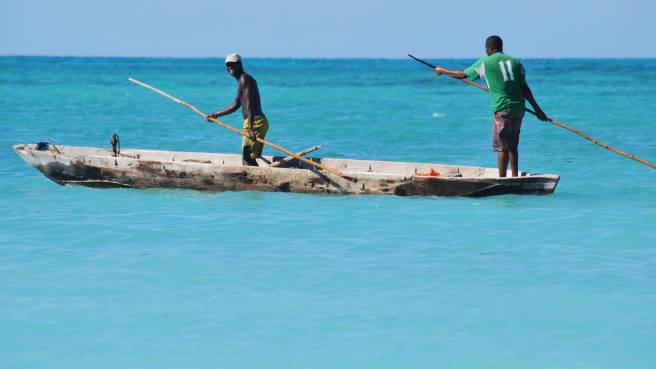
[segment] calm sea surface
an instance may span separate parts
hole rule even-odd
[[[48,58],[1,57],[0,66],[0,368],[606,368],[655,368],[656,360],[656,171],[603,149],[567,131],[527,116],[522,128],[520,169],[562,175],[554,196],[504,196],[478,199],[368,196],[331,196],[250,192],[204,193],[181,190],[95,189],[57,186],[15,155],[10,145],[48,140],[59,144],[108,147],[111,133],[119,133],[124,148],[238,153],[241,139],[229,131],[207,123],[187,109],[126,81],[129,76],[154,85],[210,112],[230,104],[237,87],[218,59]],[[246,59],[245,66],[259,81],[264,110],[272,124],[267,139],[296,151],[322,143],[321,156],[497,166],[491,148],[490,98],[476,89],[442,77],[410,60],[362,60]],[[528,60],[524,60],[528,80],[547,115],[648,160],[656,162],[656,60]],[[463,68],[474,60],[437,60],[446,67]],[[239,112],[225,120],[239,126]]]

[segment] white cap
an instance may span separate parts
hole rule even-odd
[[[241,56],[235,53],[232,53],[228,55],[225,60],[225,64],[230,63],[236,63],[241,62]]]

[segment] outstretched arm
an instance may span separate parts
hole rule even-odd
[[[241,97],[243,93],[243,87],[241,83],[239,83],[239,85],[237,95],[235,99],[232,104],[225,108],[217,112],[209,114],[206,118],[216,118],[233,113],[241,107]]]
[[[521,86],[522,91],[525,97],[529,102],[532,106],[535,111],[537,118],[543,121],[548,121],[549,119],[540,107],[534,97],[530,88],[526,82],[520,84]]]
[[[467,78],[467,76],[464,71],[454,71],[438,66],[433,70],[439,75],[445,74],[451,77],[458,79],[463,79]]]

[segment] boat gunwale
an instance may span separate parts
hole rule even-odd
[[[391,172],[382,172],[351,170],[346,167],[341,169],[346,173],[371,178],[397,177],[409,180],[418,178],[423,179],[437,179],[451,181],[498,181],[499,183],[524,180],[528,178],[534,179],[559,180],[560,176],[556,174],[549,174],[522,172],[518,177],[495,177],[483,175],[487,170],[496,169],[483,167],[432,163],[406,162],[379,160],[336,158],[317,158],[309,157],[310,160],[318,160],[321,164],[323,159],[332,160],[342,160],[370,164],[375,163],[411,166],[437,166],[460,170],[461,168],[475,170],[483,170],[483,174],[476,176],[437,176],[419,175],[415,172],[409,175]],[[35,144],[16,144],[11,146],[18,154],[18,148],[27,148],[32,151],[43,152],[50,152],[54,158],[63,156],[72,159],[82,157],[87,157],[101,159],[116,159],[164,163],[189,166],[210,166],[222,168],[236,168],[252,170],[307,170],[311,172],[317,171],[329,174],[319,169],[314,170],[302,167],[287,167],[283,166],[275,167],[264,166],[254,167],[238,165],[211,163],[197,161],[149,159],[132,157],[128,155],[115,157],[110,149],[106,149],[95,147],[60,145],[55,146],[59,153],[49,150],[37,150]],[[166,150],[139,149],[127,148],[121,150],[121,154],[126,153],[138,153],[143,152],[157,154],[173,154],[178,153],[188,155],[218,155],[241,156],[238,154]],[[92,151],[107,150],[107,155],[90,154],[80,153],[76,155],[72,153],[65,153],[66,149],[80,149]],[[277,156],[265,156],[265,158],[273,160]]]

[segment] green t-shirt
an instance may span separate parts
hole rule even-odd
[[[493,54],[480,59],[464,71],[468,78],[473,81],[481,77],[485,78],[492,101],[492,107],[494,112],[508,112],[523,113],[525,108],[525,98],[520,85],[525,83],[525,72],[521,63],[516,59],[500,52],[497,52]]]

